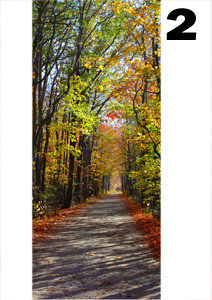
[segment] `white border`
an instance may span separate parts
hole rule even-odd
[[[170,300],[174,299],[207,300],[211,299],[211,172],[211,59],[212,52],[211,43],[211,5],[212,1],[173,1],[162,0],[162,136],[162,269],[162,299]],[[174,21],[167,20],[168,13],[177,8],[187,8],[195,12],[197,18],[195,23],[189,31],[197,33],[197,39],[193,41],[176,41],[166,40],[166,33],[184,20],[184,16]]]
[[[31,192],[32,188],[31,167],[31,109],[32,105],[31,94],[31,35],[32,33],[31,28],[32,6],[31,1],[1,1],[1,107],[1,210],[1,284],[0,299],[31,299],[32,289],[32,264],[31,229],[32,225],[31,212]]]

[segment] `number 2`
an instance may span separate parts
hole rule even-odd
[[[167,33],[167,40],[196,40],[196,32],[184,32],[185,30],[189,28],[194,24],[196,20],[196,16],[194,12],[188,9],[184,8],[178,8],[180,9],[176,9],[170,12],[167,18],[169,20],[177,20],[177,18],[181,15],[183,15],[185,18],[184,22],[182,23],[178,26]]]

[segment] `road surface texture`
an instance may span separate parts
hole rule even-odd
[[[34,299],[160,299],[160,267],[158,262],[152,257],[151,253],[142,237],[142,234],[135,228],[132,217],[128,215],[125,205],[120,196],[116,194],[111,194],[82,209],[78,214],[74,216],[58,227],[57,231],[52,232],[50,239],[41,241],[34,248],[33,279],[33,293]]]

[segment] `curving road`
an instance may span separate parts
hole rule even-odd
[[[141,233],[137,231],[134,225],[133,220],[128,214],[124,203],[117,194],[112,194],[105,197],[89,206],[85,207],[75,216],[73,216],[58,228],[57,231],[52,232],[51,239],[42,241],[34,248],[33,277],[33,299],[160,299],[160,267],[158,262],[154,260],[146,244],[142,239]]]

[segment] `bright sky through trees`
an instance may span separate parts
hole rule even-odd
[[[42,1],[34,0],[33,5],[33,171],[34,217],[41,215],[56,207],[68,208],[74,203],[80,203],[88,198],[108,191],[115,178],[119,178],[116,185],[120,184],[123,192],[139,200],[142,205],[158,213],[160,202],[160,18],[160,2],[155,0],[133,1],[96,0]]]

